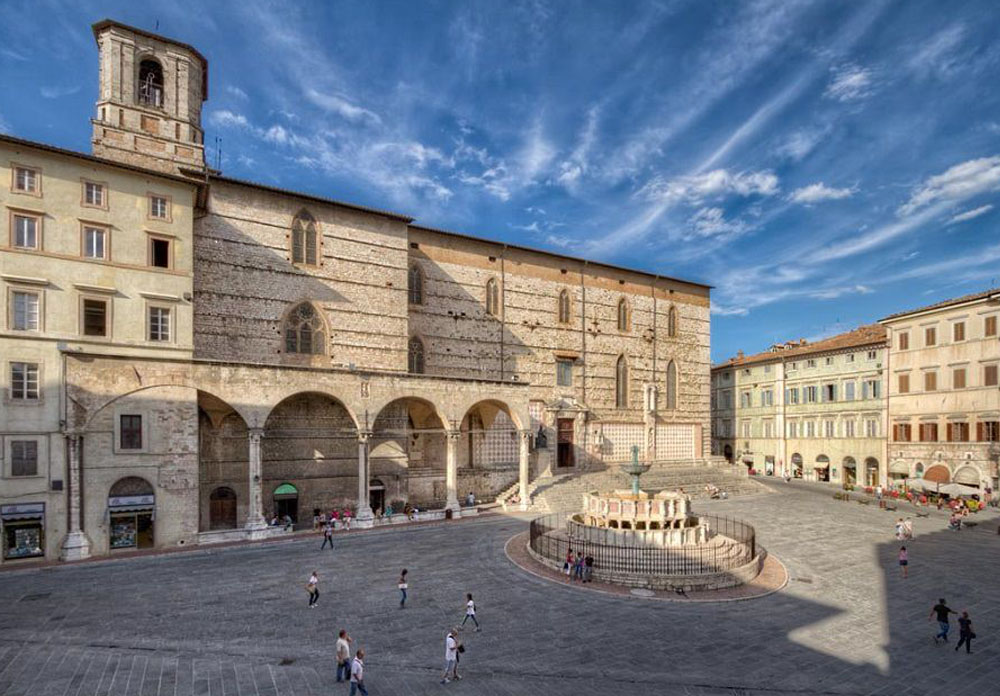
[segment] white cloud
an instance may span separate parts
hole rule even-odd
[[[921,78],[933,74],[946,79],[960,68],[962,61],[956,49],[962,48],[965,35],[965,27],[961,22],[950,25],[938,32],[916,51],[908,63],[909,67]]]
[[[329,112],[337,114],[350,121],[355,122],[368,121],[377,124],[381,123],[380,117],[371,111],[355,105],[341,95],[329,93],[322,93],[309,87],[306,91],[306,96],[312,103]]]
[[[232,85],[228,85],[225,87],[225,91],[232,96],[240,100],[248,100],[248,96],[246,92],[240,88],[236,86]]]
[[[938,201],[960,201],[985,192],[1000,190],[1000,155],[970,160],[953,166],[941,174],[931,177],[914,191],[909,200],[897,210],[898,214],[906,216],[922,207]]]
[[[849,63],[831,68],[832,78],[824,93],[825,97],[843,102],[855,101],[863,99],[873,94],[875,84],[874,75],[871,69]]]
[[[949,225],[970,220],[985,214],[992,210],[995,206],[992,204],[987,204],[955,215],[946,223]]]
[[[56,99],[64,96],[68,96],[77,93],[81,88],[80,84],[73,86],[60,87],[54,86],[45,86],[40,88],[40,92],[41,96],[47,99]]]
[[[688,175],[668,179],[658,176],[653,178],[636,194],[646,200],[667,202],[678,201],[696,202],[709,198],[721,197],[727,195],[749,196],[753,195],[770,196],[778,193],[778,177],[768,170],[732,173],[725,169],[717,169],[702,174]]]
[[[828,288],[816,291],[809,295],[816,299],[835,299],[847,294],[870,294],[875,291],[868,286],[861,284],[848,285],[850,286]]]
[[[568,159],[560,163],[556,181],[569,189],[574,189],[579,180],[589,169],[589,155],[596,141],[597,127],[599,111],[596,106],[588,110],[586,123],[580,135],[576,146]]]
[[[0,54],[13,60],[20,62],[25,62],[29,60],[26,56],[12,49],[6,47],[4,48],[0,48]]]
[[[835,188],[826,186],[823,182],[818,182],[795,190],[788,196],[788,200],[795,203],[808,204],[829,200],[837,200],[850,197],[854,193],[854,189],[850,188]]]
[[[689,239],[694,238],[727,237],[741,234],[747,228],[740,220],[726,220],[723,209],[716,207],[706,207],[698,210],[689,220],[691,233],[685,236]]]
[[[801,160],[811,152],[829,132],[828,128],[822,129],[804,129],[793,133],[783,140],[775,149],[776,154],[780,157],[789,159],[796,162]]]
[[[228,127],[245,128],[249,127],[249,121],[244,115],[228,110],[218,110],[210,113],[208,119],[211,124],[220,127],[224,128]]]
[[[710,307],[712,315],[725,316],[745,316],[749,314],[749,309],[745,307],[735,305],[725,306],[712,302]]]

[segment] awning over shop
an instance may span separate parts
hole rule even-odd
[[[900,474],[904,474],[904,475],[909,473],[909,468],[905,461],[901,460],[896,460],[890,464],[890,468],[889,469],[890,473]]]
[[[814,469],[824,469],[828,468],[830,463],[828,457],[824,455],[818,456],[814,465]]]
[[[954,478],[954,482],[960,484],[977,487],[978,488],[980,484],[980,475],[977,469],[971,466],[964,466],[955,473]]]
[[[0,506],[0,517],[5,521],[25,520],[40,519],[44,519],[44,503],[23,503],[19,504],[4,505]]]
[[[297,490],[295,486],[289,483],[284,483],[275,488],[273,495],[276,497],[297,497]]]

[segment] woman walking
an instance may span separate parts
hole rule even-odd
[[[963,611],[958,620],[960,631],[959,635],[960,639],[954,651],[958,651],[963,644],[965,645],[967,654],[971,654],[971,640],[976,637],[972,629],[972,623],[967,610]]]
[[[399,605],[401,609],[405,608],[405,604],[407,597],[407,588],[408,590],[407,575],[408,571],[404,568],[401,572],[398,582],[398,588],[401,594],[400,604]]]
[[[476,606],[471,593],[467,593],[466,613],[462,623],[462,628],[470,618],[476,626],[476,632],[482,631],[476,617]]]
[[[313,571],[306,586],[306,589],[309,595],[309,602],[308,604],[309,608],[314,608],[318,601],[319,596],[318,583],[318,571]]]

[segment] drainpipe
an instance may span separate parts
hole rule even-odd
[[[503,382],[505,377],[505,360],[504,356],[505,344],[505,296],[506,292],[505,281],[505,256],[508,246],[504,244],[500,257],[501,271],[500,298],[500,319],[501,323],[500,342],[500,381]]]
[[[588,262],[584,260],[584,264],[580,274],[581,296],[581,335],[582,343],[581,347],[582,353],[582,374],[581,378],[582,396],[583,403],[587,405],[587,350],[586,327],[586,294],[585,275]]]

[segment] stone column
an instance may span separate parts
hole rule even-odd
[[[519,433],[520,438],[519,443],[519,484],[520,510],[527,510],[529,504],[528,495],[528,489],[530,472],[529,465],[529,449],[531,430],[520,430]]]
[[[370,505],[369,485],[370,479],[368,450],[370,438],[372,433],[368,431],[358,431],[358,496],[356,516],[354,521],[358,527],[374,527],[374,515]]]
[[[90,543],[82,529],[82,493],[81,489],[82,475],[82,460],[83,436],[75,434],[66,434],[68,461],[68,497],[67,501],[68,513],[68,533],[62,544],[60,556],[61,560],[67,561],[84,559],[90,557]]]
[[[446,456],[446,488],[447,494],[446,509],[453,510],[453,516],[460,514],[460,505],[458,499],[457,483],[458,457],[458,445],[462,435],[461,430],[449,430],[446,434],[447,445]]]
[[[261,440],[263,433],[263,428],[255,427],[248,430],[248,503],[245,527],[252,536],[259,535],[266,529],[267,524],[263,514],[262,493],[262,463]]]

